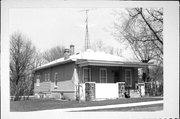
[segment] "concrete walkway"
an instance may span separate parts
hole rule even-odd
[[[43,112],[48,111],[54,111],[57,110],[55,111],[65,112],[80,111],[86,111],[90,110],[93,111],[91,110],[103,109],[118,108],[130,107],[139,106],[149,105],[156,104],[162,104],[163,102],[163,100],[159,100],[161,101],[155,101],[143,102],[133,103],[119,104],[111,105],[97,106],[85,107],[71,108],[58,109],[50,110],[42,110]]]

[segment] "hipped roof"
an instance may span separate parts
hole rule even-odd
[[[142,63],[137,61],[131,61],[122,57],[105,53],[105,52],[96,51],[96,52],[93,51],[88,49],[87,51],[74,54],[74,55],[69,56],[69,58],[68,59],[64,59],[64,57],[51,62],[43,65],[35,69],[35,71],[42,69],[53,67],[55,66],[64,64],[72,62],[76,62],[77,65],[82,66],[86,66],[90,65],[95,66],[116,66],[133,67],[146,67],[150,64],[146,63]]]

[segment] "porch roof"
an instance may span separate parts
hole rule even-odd
[[[88,66],[114,66],[129,67],[137,67],[141,68],[144,67],[148,67],[149,65],[153,65],[151,63],[147,63],[135,62],[128,62],[116,61],[112,61],[98,60],[77,60],[76,63],[77,64],[81,67]]]

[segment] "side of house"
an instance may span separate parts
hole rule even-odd
[[[63,97],[67,97],[70,99],[75,99],[76,83],[76,79],[74,72],[75,66],[75,62],[71,62],[66,64],[58,65],[53,67],[49,67],[41,70],[39,70],[35,72],[35,78],[36,82],[34,88],[34,93],[37,94],[46,94],[46,96],[61,98],[60,97],[63,92]]]

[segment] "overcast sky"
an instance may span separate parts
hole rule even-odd
[[[68,49],[69,45],[74,44],[75,46],[75,51],[78,52],[83,50],[84,48],[85,36],[85,12],[80,11],[86,9],[84,8],[13,8],[15,9],[10,9],[9,16],[9,20],[10,34],[17,31],[22,32],[26,36],[31,39],[31,40],[36,47],[38,49],[42,52],[55,46],[59,45],[64,46]],[[99,8],[95,9],[90,9],[90,10],[88,14],[89,20],[89,32],[90,44],[92,45],[95,41],[102,40],[107,47],[109,45],[115,47],[123,48],[123,46],[118,42],[114,39],[109,30],[110,30],[111,25],[112,26],[115,19],[113,12],[115,9],[107,8]],[[127,49],[124,49],[124,53],[125,57],[128,57],[130,52],[127,52]],[[117,9],[115,10],[124,11],[124,9]]]

